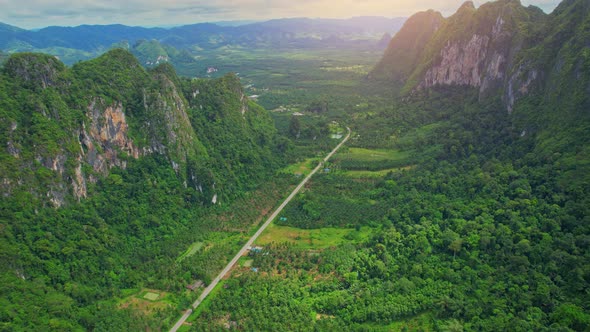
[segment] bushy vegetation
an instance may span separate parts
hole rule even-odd
[[[416,119],[424,117],[424,124],[414,129],[382,126],[387,138],[397,132],[398,136],[382,141],[382,145],[405,149],[417,164],[413,168],[392,172],[379,179],[351,179],[346,176],[346,159],[337,156],[329,172],[314,178],[309,188],[287,207],[280,224],[306,228],[372,226],[374,235],[356,245],[341,245],[313,254],[288,246],[268,246],[252,263],[259,270],[238,272],[199,322],[230,322],[239,328],[263,330],[298,327],[302,329],[385,330],[393,328],[446,330],[450,329],[527,331],[545,329],[584,330],[590,322],[585,291],[590,267],[586,239],[590,231],[585,220],[588,213],[588,176],[574,170],[588,166],[571,152],[546,152],[547,137],[541,133],[524,135],[513,125],[520,120],[503,112],[501,102],[482,105],[468,93],[444,90],[434,94],[428,107],[422,108],[424,100],[419,98],[393,111],[399,116],[412,109]],[[373,158],[363,158],[371,166],[380,154],[384,169],[389,161],[376,149]],[[298,315],[282,315],[279,310],[286,306]],[[438,110],[438,114],[426,114],[431,108]],[[357,139],[353,144],[368,145]],[[359,120],[359,131],[366,126]],[[265,297],[257,292],[266,289]],[[560,132],[561,137],[573,135]]]
[[[178,78],[171,66],[165,64],[147,72],[126,50],[114,50],[95,60],[79,63],[69,69],[51,55],[21,54],[10,57],[0,74],[1,161],[2,199],[0,203],[0,263],[4,268],[0,274],[0,330],[122,330],[165,329],[176,315],[177,306],[184,307],[192,298],[185,286],[198,279],[209,282],[242,242],[251,229],[293,182],[290,176],[273,174],[282,164],[282,152],[276,149],[277,135],[271,119],[264,109],[244,98],[239,81],[232,76],[210,81],[194,81]],[[119,106],[125,111],[130,138],[138,147],[159,150],[133,157],[102,141],[88,142],[81,132],[91,130],[94,103]],[[135,309],[122,299],[144,288],[172,292],[165,300],[154,300],[154,305],[145,310]],[[91,145],[97,155],[109,148],[121,164],[102,173],[96,171],[88,157]],[[85,197],[74,197],[72,185],[76,176],[85,176]],[[204,248],[179,260],[193,242],[207,243]],[[222,205],[211,203],[215,193]]]

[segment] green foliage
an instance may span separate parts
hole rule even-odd
[[[301,124],[298,117],[296,116],[292,116],[289,124],[289,128],[288,132],[291,137],[294,138],[299,138],[301,134]]]
[[[195,132],[199,133],[203,145],[208,152],[208,163],[214,173],[223,173],[223,178],[214,176],[213,183],[226,195],[235,195],[246,188],[251,189],[261,180],[280,164],[275,154],[279,140],[276,136],[276,131],[268,114],[264,109],[252,102],[247,100],[243,94],[239,79],[234,75],[227,75],[220,79],[214,80],[197,80],[185,81],[183,89],[188,98],[191,109],[189,117]]]
[[[199,66],[200,66],[195,59],[186,49],[180,50],[168,45],[162,44],[156,40],[138,40],[130,50],[137,58],[141,64],[148,68],[156,67],[161,64],[168,63],[173,65],[178,72],[185,73],[188,77],[190,72],[196,73]]]
[[[29,88],[39,90],[47,87],[56,85],[60,73],[65,70],[65,66],[53,56],[36,53],[22,53],[10,57],[4,65],[3,71],[8,76]]]
[[[555,56],[547,56],[546,93],[535,92],[515,103],[512,114],[506,114],[501,98],[479,99],[477,90],[449,86],[420,92],[402,100],[391,98],[398,93],[368,82],[359,83],[362,72],[339,72],[340,64],[319,65],[330,61],[313,56],[285,67],[284,53],[267,63],[251,58],[223,70],[248,67],[270,90],[261,100],[265,105],[291,105],[293,110],[275,114],[276,130],[269,115],[246,97],[236,74],[213,80],[180,79],[168,64],[146,71],[125,51],[115,50],[102,57],[67,69],[49,57],[27,54],[9,61],[0,80],[0,164],[3,199],[0,203],[0,290],[0,328],[8,330],[165,330],[181,308],[187,308],[192,299],[184,287],[198,278],[208,283],[242,244],[263,211],[269,211],[296,177],[271,175],[288,159],[307,159],[337,142],[326,137],[331,119],[354,126],[353,149],[336,157],[283,212],[286,218],[278,223],[303,228],[295,245],[266,241],[263,252],[251,254],[252,267],[236,267],[231,276],[208,300],[190,330],[384,330],[497,331],[586,330],[590,322],[588,305],[590,185],[588,97],[587,1],[566,1],[552,16],[559,25],[546,46],[567,39]],[[84,174],[93,176],[88,183],[88,198],[77,202],[68,192],[80,147],[79,128],[87,122],[88,104],[97,98],[105,107],[120,102],[128,115],[134,141],[141,147],[164,146],[167,151],[137,158],[121,157],[127,168],[112,168],[108,177],[97,174],[84,164]],[[455,18],[470,22],[466,27],[447,21],[437,42],[469,36],[494,24],[498,7],[514,13],[516,42],[533,43],[540,31],[525,22],[546,17],[533,8],[522,10],[516,1],[499,1],[474,10],[466,5]],[[125,308],[118,299],[145,287],[169,291],[174,306],[152,313]],[[289,132],[295,109],[309,114],[298,118],[300,137],[294,143],[276,134]],[[413,166],[368,177],[348,177],[349,170],[384,171],[403,166]],[[65,197],[66,205],[58,209],[48,207],[47,193]],[[304,109],[320,99],[330,105],[319,115]],[[327,226],[340,228],[325,233],[314,248],[312,241]],[[284,68],[269,76],[268,63]],[[207,207],[214,193],[223,204]],[[52,168],[65,163],[63,175]],[[425,57],[435,56],[435,49],[427,49]],[[178,135],[172,138],[168,124]],[[309,246],[301,244],[309,234]],[[298,231],[281,226],[283,232]]]
[[[218,305],[203,312],[199,322],[221,321],[227,314],[239,328],[266,329],[265,322],[277,324],[275,318],[267,317],[263,310],[283,305],[316,317],[315,321],[283,314],[283,325],[272,325],[273,330],[302,325],[302,329],[385,330],[392,324],[402,324],[410,318],[432,313],[432,325],[439,330],[542,330],[546,328],[584,330],[588,325],[587,293],[588,253],[586,241],[588,234],[588,171],[576,172],[575,168],[586,170],[585,138],[577,133],[589,123],[583,114],[577,115],[578,123],[567,131],[558,130],[560,122],[540,123],[551,107],[536,109],[521,103],[514,115],[506,114],[500,101],[480,105],[473,91],[446,90],[430,91],[430,96],[401,104],[401,108],[374,113],[402,117],[406,111],[415,119],[391,128],[381,127],[386,138],[397,132],[395,139],[370,141],[376,147],[396,146],[405,149],[417,165],[413,168],[372,179],[351,179],[339,170],[346,161],[346,151],[329,166],[333,171],[315,177],[304,193],[299,195],[284,211],[285,220],[277,222],[308,229],[329,226],[350,227],[370,225],[378,228],[371,237],[358,244],[325,249],[318,254],[300,253],[293,247],[268,246],[252,262],[259,272],[242,271],[227,283],[241,285],[221,290]],[[387,166],[387,151],[373,155],[365,150],[357,150],[357,162]],[[373,121],[370,117],[357,122],[362,139],[353,140],[352,144],[364,146],[365,121]],[[536,131],[522,135],[520,127],[525,117]],[[571,145],[566,149],[552,143],[555,138],[567,139]],[[269,299],[257,293],[261,288],[276,291]],[[579,104],[569,110],[574,114],[583,108]],[[272,302],[283,297],[290,302]],[[423,123],[412,130],[411,123]],[[390,121],[383,115],[382,122]]]
[[[115,49],[94,60],[77,64],[69,69],[51,56],[32,54],[12,55],[0,74],[0,168],[2,176],[0,211],[0,263],[4,268],[0,274],[0,327],[6,330],[120,330],[165,329],[174,317],[176,306],[191,299],[182,290],[195,279],[210,280],[241,243],[243,237],[258,220],[261,211],[270,208],[291,182],[285,178],[272,176],[282,163],[275,147],[278,138],[270,116],[264,109],[243,97],[239,81],[233,76],[201,83],[180,79],[170,65],[162,65],[147,72],[127,50]],[[126,289],[144,287],[176,293],[166,300],[173,304],[150,312],[120,305],[118,301]],[[128,155],[116,140],[122,127],[98,135],[92,125],[107,122],[102,114],[107,107],[121,108],[129,125],[130,143],[146,153]],[[85,181],[87,197],[74,197],[72,188],[79,176]],[[97,171],[100,155],[117,166]],[[210,207],[213,194],[218,194],[224,206]],[[198,100],[190,93],[183,93],[193,85],[201,90]],[[201,251],[189,248],[194,242],[208,244]],[[198,107],[201,103],[207,107],[206,118]],[[256,199],[247,191],[258,189]]]

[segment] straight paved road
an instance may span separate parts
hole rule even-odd
[[[183,315],[170,330],[170,332],[176,332],[188,318],[190,315],[201,303],[217,285],[222,278],[227,274],[240,258],[245,254],[248,249],[273,220],[274,220],[283,209],[295,196],[315,173],[324,165],[324,162],[328,161],[349,138],[351,134],[351,130],[347,127],[348,132],[346,136],[313,170],[291,193],[258,230],[247,242],[226,266],[209,285],[204,290],[197,300],[192,304],[191,308],[187,309]]]

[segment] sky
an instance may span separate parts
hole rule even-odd
[[[433,9],[442,12],[444,16],[452,15],[465,0],[74,0],[0,0],[0,22],[28,29],[55,25],[62,26],[75,26],[83,24],[119,24],[143,26],[165,26],[209,22],[239,20],[264,20],[276,18],[301,17],[346,18],[357,16],[407,17],[418,11]],[[536,5],[549,14],[557,5],[560,0],[521,0],[523,5]],[[486,1],[474,1],[476,7]]]

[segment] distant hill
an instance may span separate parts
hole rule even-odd
[[[132,45],[141,40],[152,40],[181,49],[197,48],[212,49],[228,45],[239,45],[244,47],[305,48],[355,48],[362,49],[383,47],[378,43],[385,33],[393,34],[399,30],[405,21],[405,18],[357,17],[349,19],[314,19],[304,18],[280,19],[242,25],[202,23],[171,28],[154,28],[134,27],[117,24],[113,25],[83,25],[75,27],[48,27],[35,31],[31,31],[0,23],[0,49],[10,53],[20,51],[41,51],[58,56],[67,64],[89,58],[89,54],[97,55],[106,51],[114,44],[125,42]]]
[[[88,51],[94,51],[104,49],[115,43],[125,40],[133,43],[141,39],[157,39],[165,35],[168,30],[160,28],[131,27],[123,25],[82,25],[75,27],[46,27],[34,33],[37,38],[35,46],[40,48],[53,47],[57,46]]]
[[[190,65],[196,63],[196,61],[192,55],[186,50],[179,50],[170,46],[162,44],[156,40],[140,40],[131,47],[130,50],[143,65],[148,68],[155,67],[163,63],[170,63],[174,66]]]
[[[202,69],[200,64],[190,52],[184,49],[181,50],[171,46],[163,44],[153,38],[152,40],[140,40],[132,46],[126,43],[122,43],[117,46],[128,49],[139,61],[145,68],[153,68],[166,63],[171,64],[180,75],[189,76],[193,73],[197,72]]]

